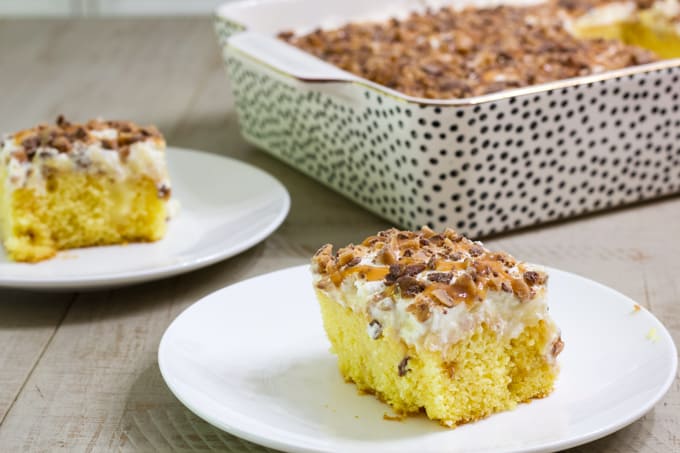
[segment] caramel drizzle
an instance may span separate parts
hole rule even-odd
[[[400,231],[393,229],[368,238],[359,246],[348,246],[333,254],[331,245],[323,246],[313,258],[321,273],[326,273],[335,285],[339,286],[346,277],[354,275],[367,281],[385,281],[384,297],[393,296],[398,290],[402,297],[417,298],[420,304],[427,301],[447,307],[452,307],[460,303],[470,304],[484,300],[488,291],[502,291],[513,293],[522,301],[530,299],[536,293],[532,286],[543,284],[546,278],[545,274],[534,272],[525,273],[524,265],[505,253],[492,252],[450,230],[438,235],[426,228],[418,233]],[[452,274],[450,280],[422,278],[424,271]],[[358,264],[369,251],[376,253],[373,264]],[[520,277],[510,275],[509,270],[516,267]]]

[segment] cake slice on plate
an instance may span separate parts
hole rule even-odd
[[[506,253],[492,251],[449,230],[439,234],[425,228],[418,232],[387,230],[365,239],[360,245],[349,245],[334,252],[332,245],[325,245],[314,256],[312,266],[314,286],[321,308],[324,326],[344,379],[355,383],[360,390],[375,394],[401,415],[425,411],[428,417],[450,427],[480,419],[496,412],[513,408],[519,403],[546,396],[551,392],[558,373],[556,358],[563,348],[559,330],[549,315],[546,294],[547,274],[539,268],[516,260]]]
[[[34,262],[50,258],[59,250],[98,245],[115,244],[137,241],[155,241],[163,237],[166,229],[167,205],[171,192],[166,166],[164,138],[155,127],[140,127],[131,122],[93,120],[83,124],[71,123],[60,116],[54,125],[43,124],[4,137],[0,143],[0,236],[10,259],[17,261]]]

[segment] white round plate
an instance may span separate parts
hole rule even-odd
[[[290,198],[285,188],[272,176],[252,166],[233,159],[197,151],[169,148],[166,153],[174,199],[179,201],[180,207],[177,216],[169,222],[166,236],[158,242],[77,249],[61,252],[53,259],[34,264],[10,262],[0,245],[0,286],[31,289],[69,289],[106,288],[152,280],[187,272],[219,261],[237,254],[265,239],[283,222],[289,210]]]
[[[187,309],[168,327],[159,347],[159,368],[170,389],[189,409],[213,425],[242,438],[281,450],[300,452],[516,452],[552,451],[578,445],[604,436],[640,418],[666,393],[674,378],[677,366],[676,349],[668,332],[655,317],[628,298],[600,284],[563,271],[550,270],[549,296],[551,313],[562,330],[565,348],[559,359],[562,369],[555,391],[548,397],[449,431],[420,415],[400,422],[383,420],[390,408],[369,395],[360,395],[352,384],[345,383],[337,370],[335,357],[329,352],[307,266],[300,266],[250,279],[213,293]]]

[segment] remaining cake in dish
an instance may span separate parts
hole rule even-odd
[[[70,123],[60,116],[55,125],[42,125],[5,136],[0,144],[0,235],[10,259],[17,261],[34,262],[50,258],[59,250],[90,246],[140,241],[156,241],[164,236],[168,213],[166,207],[171,192],[165,160],[165,140],[155,127],[140,127],[130,122],[93,120],[85,124]]]
[[[384,22],[354,22],[336,29],[318,30],[300,35],[290,31],[281,33],[280,38],[326,61],[354,74],[411,96],[440,99],[469,97],[628,67],[656,61],[658,57],[680,56],[679,31],[669,25],[677,0],[658,0],[654,9],[656,15],[641,5],[644,0],[554,0],[530,6],[507,6],[455,9],[451,7],[414,12],[402,19],[394,18]],[[644,20],[638,20],[638,12],[648,11]]]
[[[374,393],[399,413],[408,414],[424,411],[428,417],[450,427],[482,418],[496,412],[513,408],[519,403],[549,395],[558,374],[557,356],[563,348],[559,330],[549,316],[546,295],[547,275],[537,267],[517,261],[506,253],[492,251],[449,230],[439,234],[425,228],[417,233],[392,229],[368,238],[360,245],[350,245],[334,252],[332,245],[325,245],[315,254],[312,264],[313,279],[326,331],[338,360],[341,374],[363,391]]]

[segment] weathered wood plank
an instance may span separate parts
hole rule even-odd
[[[73,298],[71,294],[50,295],[0,289],[0,427],[30,374],[41,357],[67,311]]]

